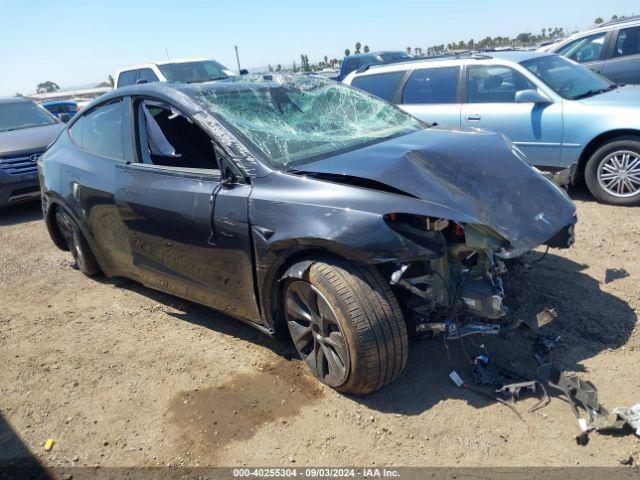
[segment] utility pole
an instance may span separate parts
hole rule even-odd
[[[236,56],[238,71],[239,76],[241,73],[240,61],[239,58],[238,47],[239,46],[235,45],[234,46]]]

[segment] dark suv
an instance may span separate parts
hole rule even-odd
[[[598,73],[619,84],[640,84],[640,15],[632,18],[623,19],[596,26],[590,29],[571,36],[555,44],[545,47],[544,50],[565,56],[577,62],[585,64]]]
[[[31,101],[20,97],[0,99],[0,207],[37,199],[40,195],[37,167],[37,160],[47,147],[58,135],[65,126],[58,119],[43,108]]]

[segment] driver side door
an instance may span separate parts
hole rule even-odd
[[[126,227],[131,254],[131,267],[142,284],[215,308],[234,316],[260,323],[260,317],[254,292],[252,257],[247,214],[247,204],[251,186],[244,180],[223,185],[220,172],[223,150],[215,147],[215,139],[176,107],[162,100],[147,99],[136,99],[133,103],[137,161],[117,166],[115,200],[121,218]]]
[[[526,154],[529,163],[538,166],[559,166],[562,146],[563,128],[561,103],[516,103],[516,92],[521,90],[536,89],[535,85],[522,74],[511,67],[491,64],[493,65],[471,65],[466,68],[466,99],[461,108],[461,122],[463,127],[476,128],[503,133]]]

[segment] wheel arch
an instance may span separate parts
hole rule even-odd
[[[358,252],[345,249],[343,245],[335,245],[328,241],[313,245],[306,245],[291,251],[281,257],[277,264],[273,265],[266,274],[262,283],[261,307],[266,317],[267,322],[276,334],[280,332],[284,323],[284,318],[282,310],[282,287],[286,278],[297,278],[295,273],[290,270],[298,264],[306,271],[311,263],[318,260],[332,260],[350,263],[363,266],[369,264]]]
[[[634,129],[618,129],[612,130],[600,134],[590,141],[583,150],[580,156],[578,164],[578,179],[584,179],[584,172],[586,164],[593,154],[605,143],[620,137],[627,137],[632,136],[637,137],[640,141],[640,130]]]
[[[55,214],[58,208],[64,208],[55,202],[51,202],[45,210],[44,213],[44,218],[46,226],[52,240],[56,247],[63,251],[69,251],[69,248],[64,239],[55,218]]]

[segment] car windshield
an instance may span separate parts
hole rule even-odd
[[[203,82],[228,78],[229,76],[229,70],[218,62],[211,60],[205,61],[181,62],[157,65],[168,82],[193,83]]]
[[[42,108],[31,102],[25,101],[17,101],[15,102],[0,103],[0,131],[6,131],[15,130],[39,126],[53,124],[57,121]]]
[[[574,63],[562,57],[553,55],[534,58],[520,63],[556,92],[564,98],[574,100],[594,95],[616,88],[616,85],[607,80],[586,67]]]
[[[366,93],[334,81],[313,76],[274,75],[265,77],[249,76],[213,86],[191,87],[188,91],[202,106],[217,116],[258,151],[274,166],[280,168],[308,162],[313,158],[334,154],[340,151],[422,129],[423,123],[393,106]]]

